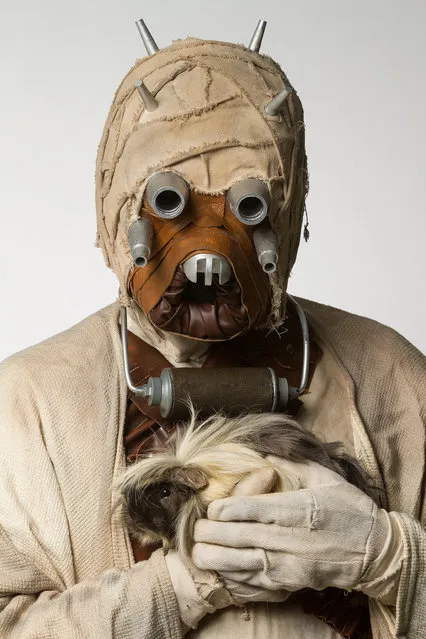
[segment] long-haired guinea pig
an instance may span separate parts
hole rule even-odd
[[[142,545],[162,542],[164,547],[176,548],[182,553],[188,555],[191,549],[193,528],[195,520],[206,515],[207,507],[213,500],[229,496],[238,482],[252,471],[273,466],[265,456],[272,455],[296,462],[314,461],[338,473],[368,493],[368,477],[356,461],[344,453],[339,442],[323,443],[293,419],[281,414],[246,414],[235,419],[218,414],[199,422],[194,412],[190,421],[179,425],[161,452],[142,458],[129,467],[120,478],[115,487],[120,494],[130,534]],[[274,493],[297,488],[296,478],[284,473],[274,466],[277,476]]]

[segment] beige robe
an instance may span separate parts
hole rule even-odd
[[[0,367],[0,638],[43,638],[156,639],[181,637],[177,605],[161,550],[149,560],[135,565],[128,534],[110,491],[113,480],[125,467],[123,432],[127,393],[122,364],[117,304],[113,304],[59,335],[9,358]],[[301,418],[306,425],[327,440],[340,438],[384,488],[384,507],[400,513],[406,553],[395,610],[370,599],[374,638],[395,637],[426,638],[425,530],[418,520],[425,522],[425,362],[420,353],[395,332],[372,321],[311,302],[301,301],[325,354],[313,378]],[[336,637],[332,630],[292,604],[251,604],[243,617],[242,609],[228,609],[208,616],[191,635],[204,638],[220,637],[247,638]]]

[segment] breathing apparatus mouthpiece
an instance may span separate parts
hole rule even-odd
[[[129,390],[136,395],[145,398],[151,406],[159,406],[162,417],[177,420],[189,418],[189,403],[193,404],[203,417],[219,411],[234,416],[248,411],[257,412],[284,412],[289,402],[303,393],[307,386],[309,362],[309,335],[307,321],[302,309],[292,297],[288,297],[295,307],[301,326],[303,341],[303,362],[300,386],[296,388],[289,386],[286,378],[278,378],[272,368],[213,368],[209,369],[179,368],[165,368],[159,377],[151,377],[143,386],[134,386],[130,372],[128,352],[127,327],[127,307],[121,307],[121,332],[123,351],[124,372]]]
[[[230,264],[226,259],[219,255],[203,253],[198,253],[182,263],[185,275],[191,282],[196,283],[201,279],[201,283],[205,286],[212,286],[214,277],[217,276],[218,283],[222,285],[229,281],[232,275],[232,270]]]

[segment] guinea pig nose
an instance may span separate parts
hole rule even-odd
[[[232,272],[230,264],[224,257],[214,254],[199,253],[194,255],[183,263],[183,268],[186,276],[191,282],[195,283],[200,282],[206,286],[211,286],[213,283],[213,275],[217,275],[219,284],[224,284],[231,278]]]

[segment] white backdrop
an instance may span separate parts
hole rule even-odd
[[[300,95],[305,107],[311,188],[308,204],[311,238],[307,245],[303,242],[290,284],[290,292],[374,318],[397,329],[422,350],[426,348],[425,326],[426,233],[424,184],[426,173],[426,83],[424,79],[426,3],[422,0],[306,0],[297,2],[233,0],[167,0],[144,2],[112,0],[22,0],[16,3],[2,0],[0,10],[1,119],[0,187],[1,199],[0,268],[1,329],[0,334],[0,359],[64,329],[116,298],[116,277],[105,268],[100,251],[95,250],[94,164],[97,145],[115,88],[135,59],[146,54],[133,21],[144,16],[160,47],[187,35],[221,40],[248,43],[259,17],[269,21],[262,49],[282,64]]]

